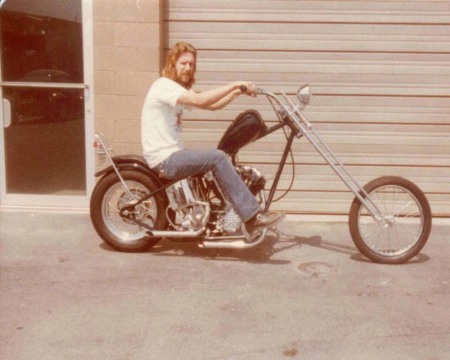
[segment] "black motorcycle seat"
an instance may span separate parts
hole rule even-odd
[[[151,171],[154,175],[155,174],[159,179],[159,174],[154,169],[150,168],[142,155],[118,155],[113,157],[114,164],[115,164],[119,166],[125,164],[136,164],[142,167],[147,170]],[[164,182],[168,181],[168,180],[160,178],[160,180]]]
[[[113,157],[113,160],[116,165],[119,165],[127,163],[136,163],[145,168],[149,170],[152,170],[148,165],[143,156],[140,155],[128,154],[126,155],[118,155]]]
[[[122,155],[114,156],[113,159],[114,163],[119,166],[125,164],[136,164],[142,167],[147,170],[151,171],[158,179],[164,183],[167,183],[171,181],[167,179],[159,177],[159,173],[153,169],[149,167],[144,157],[140,155],[130,154],[126,154],[128,155]]]

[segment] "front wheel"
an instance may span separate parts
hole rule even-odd
[[[427,242],[431,231],[432,215],[428,201],[423,192],[412,182],[400,177],[387,176],[378,178],[368,183],[364,188],[372,201],[381,212],[381,219],[374,219],[371,214],[356,197],[351,206],[349,216],[349,225],[352,238],[356,246],[361,253],[373,261],[386,264],[397,264],[405,262],[418,254]]]
[[[116,250],[128,252],[135,252],[144,251],[155,245],[161,239],[148,236],[147,229],[126,218],[121,216],[120,209],[133,200],[137,200],[158,189],[157,185],[147,176],[139,172],[128,170],[123,170],[121,175],[128,189],[126,190],[116,173],[112,172],[104,176],[97,184],[92,194],[90,208],[91,219],[97,232],[104,241]],[[133,209],[131,217],[153,229],[165,229],[167,225],[165,210],[167,206],[167,199],[162,195],[158,193],[144,201]]]

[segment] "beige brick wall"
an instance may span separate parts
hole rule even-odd
[[[94,28],[94,90],[95,112],[95,131],[104,133],[112,144],[116,154],[131,153],[142,153],[140,142],[140,114],[145,96],[151,83],[159,77],[161,64],[162,28],[162,19],[161,14],[162,0],[94,0],[93,6]]]

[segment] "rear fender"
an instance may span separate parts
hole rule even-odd
[[[114,164],[118,171],[125,170],[137,171],[142,173],[151,178],[158,186],[158,187],[162,187],[164,184],[161,180],[147,165],[143,157],[130,155],[126,156],[116,156],[112,158]],[[94,174],[97,177],[102,177],[110,173],[115,172],[115,168],[111,165]]]

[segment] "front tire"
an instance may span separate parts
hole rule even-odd
[[[90,208],[91,220],[97,232],[104,241],[113,248],[120,251],[129,252],[141,252],[149,249],[159,242],[160,238],[152,237],[147,234],[148,229],[141,226],[128,219],[121,216],[120,210],[124,205],[133,200],[125,189],[119,178],[115,172],[111,172],[103,177],[97,184],[93,192],[91,199]],[[154,229],[162,230],[167,228],[167,221],[165,215],[165,210],[167,206],[167,199],[160,193],[159,193],[134,208],[134,212],[131,216]],[[151,178],[139,172],[129,170],[125,170],[120,173],[134,199],[138,199],[142,198],[149,193],[158,189],[158,187]]]
[[[375,262],[387,264],[399,264],[407,261],[418,254],[427,242],[431,231],[432,215],[428,201],[423,192],[412,182],[400,177],[386,176],[374,180],[368,183],[364,188],[369,196],[379,209],[382,217],[381,221],[376,221],[359,200],[355,198],[350,208],[349,219],[350,232],[355,245],[362,254]]]

